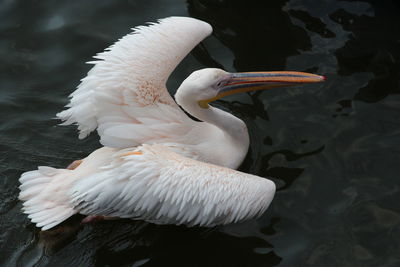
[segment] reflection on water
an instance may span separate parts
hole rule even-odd
[[[258,1],[190,0],[186,3],[163,0],[139,1],[70,1],[63,3],[51,1],[5,1],[0,2],[1,26],[0,52],[2,61],[0,75],[0,229],[0,265],[11,266],[91,266],[322,266],[400,266],[400,224],[398,171],[400,131],[400,82],[399,4],[394,1],[335,1],[290,0]],[[55,127],[58,122],[52,119],[67,101],[67,96],[90,68],[83,63],[128,32],[131,27],[171,15],[187,15],[209,21],[215,27],[213,36],[204,41],[178,68],[168,83],[171,93],[192,70],[205,67],[220,67],[230,71],[267,70],[287,69],[316,72],[328,76],[328,82],[300,88],[290,88],[232,96],[216,103],[217,107],[227,110],[246,121],[251,134],[251,148],[241,170],[267,177],[272,176],[279,189],[271,207],[260,219],[213,229],[155,225],[127,220],[103,222],[93,225],[80,226],[78,215],[53,231],[40,233],[20,211],[21,205],[17,199],[18,175],[39,165],[63,167],[99,147],[97,136],[93,135],[86,140],[78,141],[75,127]]]
[[[245,6],[242,1],[235,0],[233,1],[188,1],[188,8],[189,14],[195,17],[206,21],[213,25],[214,31],[214,36],[224,45],[224,49],[230,49],[233,54],[233,66],[226,66],[227,69],[234,67],[235,70],[240,71],[274,69],[284,69],[287,56],[299,54],[299,50],[310,50],[310,41],[305,30],[298,26],[292,24],[288,13],[280,11],[285,2],[284,0],[267,3],[260,1],[248,1]]]

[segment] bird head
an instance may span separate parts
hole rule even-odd
[[[279,87],[283,87],[309,83],[322,82],[326,77],[302,72],[283,71],[261,72],[252,72],[230,73],[220,69],[212,68],[206,68],[194,72],[182,83],[175,96],[178,102],[196,101],[201,108],[207,109],[210,102],[217,100],[225,96],[243,92],[263,90]]]

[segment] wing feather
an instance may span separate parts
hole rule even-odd
[[[70,192],[72,196],[74,209],[84,214],[92,214],[141,219],[160,224],[177,224],[210,226],[239,221],[260,215],[267,209],[275,193],[275,186],[273,182],[267,179],[187,158],[173,152],[161,145],[155,144],[153,145],[143,145],[127,156],[127,149],[113,153],[113,162],[101,173],[96,173],[89,177],[77,180]]]
[[[196,19],[184,17],[170,17],[148,26],[143,26],[135,28],[132,33],[127,35],[101,53],[95,56],[96,60],[88,63],[95,65],[81,82],[76,91],[71,94],[68,109],[57,114],[58,118],[64,121],[63,125],[77,124],[80,132],[79,138],[83,138],[97,128],[103,145],[120,148],[136,146],[143,143],[173,141],[175,137],[175,129],[179,128],[178,134],[184,130],[189,131],[194,122],[183,113],[169,94],[165,86],[167,79],[178,64],[198,43],[212,32],[211,25]],[[121,136],[114,134],[124,128],[128,129],[129,125],[135,125],[135,132],[139,135]],[[151,131],[147,130],[152,126]]]

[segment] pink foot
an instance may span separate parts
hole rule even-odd
[[[67,169],[72,170],[73,170],[79,166],[82,162],[84,160],[76,160],[70,164],[67,168]]]
[[[93,223],[105,220],[116,220],[120,218],[116,217],[106,216],[98,215],[89,215],[85,217],[81,222],[83,224],[89,223]]]
[[[97,215],[90,215],[86,217],[80,222],[84,224],[89,223],[99,222],[100,221],[105,220],[105,216]]]

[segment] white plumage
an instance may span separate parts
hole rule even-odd
[[[177,224],[210,226],[235,222],[261,215],[268,207],[275,193],[275,184],[270,180],[233,170],[241,164],[248,150],[249,140],[247,129],[243,121],[228,113],[207,104],[229,94],[324,80],[321,76],[296,72],[228,73],[219,69],[205,69],[194,72],[181,84],[175,96],[177,103],[188,112],[203,122],[192,121],[178,106],[168,93],[165,84],[170,74],[189,51],[212,31],[210,24],[192,18],[170,17],[150,26],[138,28],[95,57],[94,66],[83,80],[76,91],[72,93],[68,109],[57,115],[66,124],[77,124],[82,139],[97,128],[103,147],[93,152],[75,168],[59,169],[44,167],[22,174],[19,198],[23,201],[23,209],[33,223],[44,230],[52,228],[74,214],[101,215],[124,218],[140,219],[159,224]]]
[[[197,225],[212,226],[216,224],[222,224],[244,219],[262,213],[272,198],[275,187],[271,181],[225,168],[193,160],[179,155],[170,151],[165,147],[160,145],[144,145],[134,150],[135,154],[125,156],[130,149],[116,152],[112,154],[113,161],[100,172],[84,180],[77,181],[70,192],[75,207],[85,214],[102,214],[115,217],[144,219],[155,223]],[[265,197],[266,192],[269,197]]]
[[[97,128],[103,145],[113,147],[125,147],[136,146],[144,143],[170,140],[180,136],[190,130],[193,122],[183,113],[169,94],[165,86],[167,79],[178,64],[198,43],[212,32],[211,26],[204,22],[190,18],[182,17],[174,17],[160,20],[159,24],[152,24],[148,27],[137,27],[133,33],[127,35],[106,50],[94,57],[99,60],[89,62],[95,65],[81,83],[76,91],[71,94],[70,108],[56,115],[67,124],[77,123],[81,139]]]
[[[31,221],[46,230],[58,224],[75,213],[103,215],[124,218],[140,219],[159,224],[177,224],[211,226],[244,220],[262,214],[272,200],[275,190],[275,184],[267,179],[187,158],[171,151],[163,145],[155,144],[120,150],[106,147],[97,150],[87,157],[77,169],[70,170],[41,167],[36,171],[26,172],[20,177],[21,187],[20,199],[24,201],[24,209]]]

